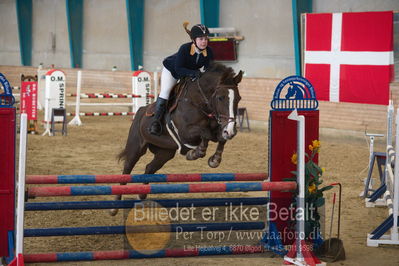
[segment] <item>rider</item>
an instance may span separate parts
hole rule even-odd
[[[153,121],[149,129],[150,133],[159,136],[162,132],[162,127],[161,120],[165,112],[170,92],[179,79],[186,77],[189,77],[193,80],[198,79],[202,73],[206,70],[213,59],[213,53],[210,47],[208,47],[208,40],[209,30],[205,25],[199,24],[194,25],[190,30],[187,29],[188,21],[182,24],[189,35],[192,41],[184,44],[179,48],[178,52],[164,59],[163,64],[163,68],[161,78],[161,90],[156,102],[156,109]]]

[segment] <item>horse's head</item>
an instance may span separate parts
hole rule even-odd
[[[238,85],[241,81],[243,73],[241,70],[236,76],[230,67],[221,77],[212,96],[211,103],[214,114],[217,121],[221,130],[221,134],[223,139],[227,140],[232,138],[237,134],[236,125],[236,117],[238,108],[238,104],[241,99],[238,88]]]

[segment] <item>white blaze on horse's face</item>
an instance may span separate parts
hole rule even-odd
[[[230,139],[235,136],[236,133],[235,128],[235,119],[234,108],[235,94],[233,89],[228,89],[229,95],[228,93],[229,105],[229,121],[228,123],[223,130],[223,134],[222,135],[224,139]]]

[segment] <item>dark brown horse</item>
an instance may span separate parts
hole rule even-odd
[[[130,174],[137,161],[145,154],[148,148],[154,155],[153,160],[146,166],[145,174],[153,174],[174,157],[177,150],[189,160],[194,160],[205,157],[209,141],[218,142],[215,153],[208,159],[208,166],[215,168],[220,164],[225,143],[236,135],[237,131],[235,123],[238,105],[241,98],[239,94],[238,85],[242,78],[243,71],[236,75],[232,69],[221,64],[214,63],[197,81],[185,80],[181,85],[181,89],[170,102],[173,110],[164,117],[162,136],[151,135],[148,129],[153,119],[151,116],[154,104],[139,108],[130,129],[125,149],[120,154],[118,158],[124,160],[123,174]],[[117,210],[112,210],[110,214],[116,214]],[[121,196],[117,196],[117,200],[121,200]],[[145,194],[139,196],[145,199]]]

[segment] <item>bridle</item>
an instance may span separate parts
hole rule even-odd
[[[197,86],[200,93],[208,110],[211,110],[211,113],[205,111],[205,110],[201,109],[201,110],[207,117],[211,119],[215,119],[220,126],[224,121],[228,122],[225,124],[231,123],[229,122],[235,121],[235,117],[231,117],[227,115],[221,114],[220,115],[217,111],[206,96],[203,90],[200,85],[199,80],[198,78],[197,81]],[[219,84],[215,89],[213,93],[210,98],[213,99],[215,98],[215,95],[219,88],[230,88],[234,90],[238,90],[238,86],[236,85]]]

